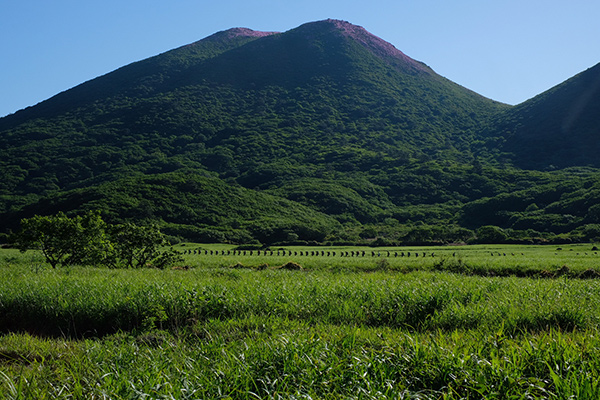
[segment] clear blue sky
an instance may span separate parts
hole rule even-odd
[[[125,65],[201,39],[218,31],[238,27],[269,31],[286,31],[307,22],[329,18],[342,19],[361,26],[392,44],[411,57],[427,64],[440,74],[489,98],[515,105],[600,62],[600,1],[596,0],[488,0],[331,0],[257,0],[162,0],[110,0],[98,1],[76,0],[4,0],[0,9],[0,117],[37,103],[74,86]]]

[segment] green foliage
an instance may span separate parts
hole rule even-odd
[[[113,251],[114,257],[112,261],[114,267],[136,268],[152,266],[162,269],[173,264],[172,253],[162,252],[159,249],[166,244],[166,240],[163,234],[159,230],[157,226],[139,226],[129,223],[122,224],[110,227],[109,234],[113,244]]]
[[[40,249],[46,260],[54,268],[60,265],[87,265],[134,268],[149,266],[154,266],[161,269],[171,265],[181,258],[173,251],[161,251],[160,247],[166,244],[165,237],[156,226],[137,226],[130,223],[121,225],[110,225],[105,223],[97,212],[88,212],[82,216],[68,217],[62,212],[52,216],[36,216],[22,221],[22,229],[14,237],[15,244],[23,252],[32,249]]]
[[[32,248],[41,250],[49,264],[55,269],[58,265],[87,264],[97,265],[105,263],[108,256],[112,251],[112,246],[105,232],[106,226],[104,222],[97,213],[88,213],[83,216],[77,216],[72,219],[61,212],[53,216],[36,216],[22,221],[22,229],[14,238],[16,246],[23,252]]]
[[[515,107],[495,103],[442,78],[426,66],[384,52],[376,39],[363,32],[357,37],[344,34],[328,23],[306,25],[285,33],[259,38],[239,32],[222,32],[204,40],[122,68],[67,91],[40,104],[0,120],[0,234],[19,229],[20,219],[63,212],[80,214],[95,209],[110,223],[156,223],[171,235],[202,242],[221,242],[360,241],[360,226],[375,228],[388,243],[430,240],[454,241],[453,228],[475,230],[488,224],[519,232],[509,239],[524,240],[527,232],[583,238],[575,232],[582,225],[599,223],[597,206],[600,196],[597,170],[581,166],[596,165],[587,152],[596,154],[590,138],[595,128],[593,95],[575,120],[566,114],[580,92],[592,84],[596,68],[538,98]],[[583,138],[565,146],[555,136],[565,119],[572,121],[568,129]],[[454,227],[445,231],[421,232],[417,225]],[[560,167],[567,161],[578,168],[559,170],[547,164]],[[572,155],[581,144],[587,143],[581,157]],[[513,166],[538,168],[546,172],[519,169]],[[552,140],[540,140],[548,130]],[[547,109],[559,110],[548,118]]]
[[[479,228],[476,232],[477,239],[479,243],[487,243],[491,244],[496,243],[503,243],[507,240],[508,236],[502,229],[496,226],[488,225]]]

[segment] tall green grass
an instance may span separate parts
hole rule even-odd
[[[433,267],[444,255],[407,260],[383,257],[353,258],[222,256],[187,255],[188,270],[110,270],[82,266],[51,270],[33,253],[22,254],[5,250],[0,255],[0,398],[13,399],[187,399],[210,398],[255,399],[259,398],[454,399],[600,398],[600,387],[596,381],[600,373],[600,279],[571,279],[567,273],[541,277],[493,276]],[[498,270],[502,265],[491,263],[490,248],[476,247],[461,255],[445,254],[446,259],[460,265]],[[544,270],[556,251],[542,248],[530,250],[543,264],[531,267]],[[291,260],[301,264],[304,270],[293,271],[271,268]],[[571,264],[570,270],[593,268],[591,263]],[[565,250],[576,261],[578,251]],[[492,256],[500,260],[514,260],[508,256]]]
[[[102,398],[119,399],[140,398],[163,399],[231,398],[236,399],[279,398],[341,398],[374,399],[386,398],[455,399],[473,398],[500,399],[520,398],[593,399],[600,395],[597,378],[600,367],[598,330],[566,333],[554,329],[530,335],[509,335],[502,328],[494,332],[468,331],[408,333],[401,330],[309,323],[273,317],[255,317],[229,320],[212,319],[197,323],[192,329],[176,336],[160,330],[135,336],[117,335],[103,339],[72,342],[12,334],[0,337],[0,351],[3,367],[0,376],[0,397],[8,399]]]
[[[11,283],[0,286],[0,329],[5,332],[24,331],[45,335],[77,337],[100,336],[117,332],[156,328],[174,331],[198,321],[213,318],[245,318],[253,316],[273,316],[305,322],[400,328],[416,331],[447,330],[474,328],[488,330],[502,326],[513,333],[522,330],[541,330],[554,327],[565,330],[597,328],[600,321],[600,281],[595,280],[502,278],[494,277],[467,277],[457,274],[422,271],[401,274],[393,272],[349,273],[322,271],[251,270],[222,268],[180,271],[136,270],[105,270],[81,267],[59,270],[31,270],[24,267],[0,268],[0,280]]]

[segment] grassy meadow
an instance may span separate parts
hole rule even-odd
[[[0,249],[0,399],[203,399],[207,398],[256,399],[260,398],[461,399],[600,398],[600,278],[600,256],[591,244],[556,246],[461,246],[409,248],[299,247],[272,248],[273,253],[235,251],[228,245],[178,244],[185,260],[180,267],[172,270],[142,269],[107,269],[82,266],[53,269],[46,265],[39,253]]]

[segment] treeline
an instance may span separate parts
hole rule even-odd
[[[175,240],[187,240],[196,242],[263,243],[272,243],[284,240],[297,240],[323,242],[331,232],[341,229],[341,224],[334,218],[299,203],[268,194],[229,184],[220,179],[190,170],[181,172],[146,176],[134,175],[88,188],[74,190],[48,197],[20,210],[6,214],[3,223],[14,231],[18,230],[21,219],[41,215],[52,215],[62,211],[70,215],[76,215],[91,211],[99,211],[104,219],[113,224],[122,224],[128,222],[158,224],[163,232]]]
[[[393,223],[389,225],[370,225],[353,228],[348,228],[334,236],[330,237],[324,244],[329,245],[356,245],[376,247],[393,246],[419,246],[455,244],[556,244],[600,242],[600,224],[591,224],[580,227],[566,233],[557,234],[552,232],[542,232],[531,229],[525,230],[518,230],[491,225],[482,226],[476,229],[469,229],[454,225],[447,226],[443,225],[433,225],[421,224],[409,226],[402,226]]]
[[[168,246],[189,238],[190,231],[179,231],[180,226],[166,227],[167,234],[161,232],[156,224],[140,226],[130,223],[110,224],[105,222],[98,212],[88,212],[70,217],[61,212],[50,216],[36,216],[22,220],[20,230],[9,237],[9,242],[22,251],[40,249],[46,260],[53,267],[80,264],[102,266],[113,268],[135,268],[148,267],[165,268],[181,261],[181,255]],[[368,256],[370,252],[339,252],[317,249],[322,246],[356,245],[376,247],[415,245],[476,244],[563,244],[579,242],[600,242],[600,224],[589,224],[562,234],[530,230],[517,230],[491,225],[483,226],[473,230],[454,225],[426,225],[406,226],[390,219],[387,224],[346,226],[334,231],[329,227],[321,227],[321,240],[304,240],[287,227],[276,228],[265,226],[263,232],[270,232],[266,237],[247,235],[243,241],[235,241],[241,235],[224,227],[211,233],[210,228],[205,228],[205,242],[212,243],[218,242],[244,244],[236,249],[222,251],[222,255],[286,255],[286,249],[273,250],[272,246],[286,245],[315,246],[313,250],[289,251],[289,255],[354,256]],[[183,252],[193,254],[219,254],[213,250],[190,249]],[[394,256],[405,256],[397,252]],[[378,254],[375,249],[370,255]]]
[[[558,243],[600,240],[600,180],[594,170],[546,173],[481,167],[478,175],[473,172],[474,166],[428,162],[412,169],[388,171],[381,170],[374,178],[357,172],[349,176],[332,174],[319,177],[304,177],[286,180],[282,166],[275,169],[285,179],[273,188],[253,190],[192,170],[162,174],[146,175],[137,174],[87,188],[76,189],[47,197],[15,211],[3,214],[4,233],[0,233],[0,242],[6,241],[8,230],[18,231],[21,220],[40,215],[54,215],[60,212],[73,216],[97,210],[104,220],[113,225],[129,223],[156,224],[171,242],[226,243],[271,245],[281,243],[301,245],[343,244],[382,245],[464,243]],[[289,172],[301,176],[300,172],[290,167]]]

